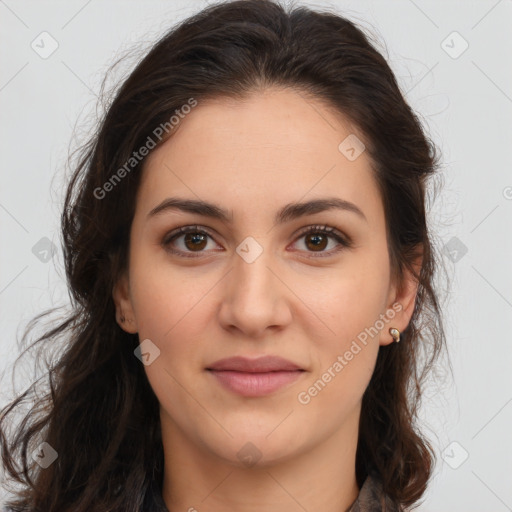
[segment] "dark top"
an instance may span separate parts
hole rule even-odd
[[[369,475],[365,480],[361,488],[357,498],[350,508],[345,512],[400,512],[401,510],[389,497],[384,494],[380,480],[377,477]],[[148,512],[169,512],[163,500],[160,486],[155,481],[152,490],[149,494],[149,500],[145,506],[144,510]]]
[[[348,512],[400,512],[403,510],[383,492],[380,480],[376,477],[372,476],[368,476],[364,482],[362,487],[356,500],[352,505]]]
[[[393,503],[391,499],[383,493],[380,481],[377,477],[368,476],[364,482],[357,498],[350,508],[345,512],[401,512],[397,505]],[[144,512],[169,512],[162,497],[161,486],[155,481],[146,496],[143,508]],[[2,512],[11,512],[6,508],[2,508]]]

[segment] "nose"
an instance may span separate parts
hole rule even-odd
[[[237,254],[234,255],[234,265],[231,271],[225,277],[226,281],[223,289],[222,302],[219,312],[219,320],[223,328],[230,331],[238,331],[247,337],[260,338],[268,334],[269,329],[280,330],[291,322],[292,314],[290,309],[289,298],[293,295],[287,286],[279,271],[279,267],[273,259],[271,254],[264,250],[258,258],[250,264]]]

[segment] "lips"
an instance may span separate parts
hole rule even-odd
[[[259,397],[271,394],[292,384],[306,371],[299,366],[290,361],[277,356],[265,356],[255,359],[250,359],[238,356],[219,360],[205,369],[226,389],[233,393],[247,397]]]
[[[256,359],[251,359],[239,356],[218,360],[207,368],[207,370],[224,371],[233,371],[249,373],[262,373],[282,371],[290,371],[303,370],[300,366],[286,359],[276,356],[263,356]]]

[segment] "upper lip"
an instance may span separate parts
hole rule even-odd
[[[207,367],[206,370],[228,370],[242,372],[260,373],[276,371],[286,371],[303,370],[300,366],[290,361],[278,356],[263,356],[258,358],[252,359],[240,356],[236,356],[219,360]]]

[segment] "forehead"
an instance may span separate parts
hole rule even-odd
[[[312,199],[316,196],[335,195],[356,203],[373,203],[374,215],[382,214],[380,198],[374,178],[369,157],[365,150],[354,160],[350,160],[340,148],[340,144],[355,137],[362,141],[363,137],[346,119],[323,103],[296,91],[288,89],[272,89],[253,93],[243,100],[222,98],[200,102],[180,120],[179,128],[168,140],[150,154],[145,162],[138,202],[147,211],[171,194],[220,202],[236,213],[236,205],[243,205],[246,213],[255,213],[259,204],[269,209],[271,214],[283,203]]]

